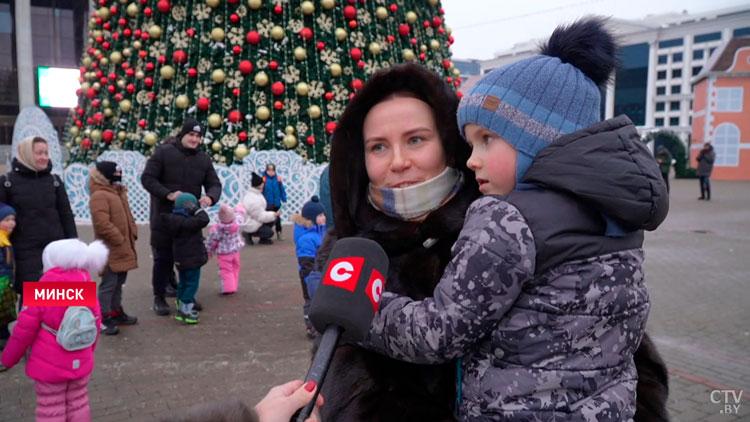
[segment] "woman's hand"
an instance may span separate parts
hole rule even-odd
[[[288,422],[295,412],[304,406],[312,400],[316,387],[315,382],[311,381],[304,385],[302,380],[295,380],[272,388],[264,398],[255,406],[260,422]],[[323,398],[320,394],[317,398],[314,411],[310,418],[306,422],[320,422],[318,408],[324,404]]]

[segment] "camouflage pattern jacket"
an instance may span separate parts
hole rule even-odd
[[[458,411],[460,420],[567,421],[622,421],[634,418],[637,375],[632,356],[642,339],[650,306],[643,271],[643,230],[653,230],[665,219],[669,200],[657,165],[627,117],[619,117],[560,138],[537,155],[523,182],[537,188],[515,191],[505,197],[489,196],[476,200],[467,212],[465,224],[452,250],[453,256],[431,298],[418,301],[386,292],[364,346],[395,358],[416,363],[440,363],[460,358],[462,367],[461,402]],[[605,236],[606,229],[615,228],[616,236]],[[602,216],[607,214],[610,228]]]

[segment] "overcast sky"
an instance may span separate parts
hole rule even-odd
[[[639,19],[648,15],[687,11],[689,13],[697,13],[744,5],[748,1],[727,0],[533,0],[442,0],[447,25],[452,28],[455,41],[452,47],[453,57],[463,59],[487,59],[493,57],[495,52],[507,49],[517,43],[537,38],[546,38],[558,24],[569,22],[587,14],[598,14],[626,19]]]

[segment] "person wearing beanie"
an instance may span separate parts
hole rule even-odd
[[[8,324],[15,320],[17,315],[15,306],[16,294],[12,288],[14,280],[14,270],[15,270],[13,249],[10,241],[10,237],[16,225],[16,213],[13,207],[0,202],[0,351],[3,349],[10,335],[8,328]],[[6,369],[4,366],[0,365],[0,372]]]
[[[241,236],[241,227],[245,221],[245,211],[240,203],[233,210],[228,204],[221,204],[218,215],[219,223],[212,226],[208,237],[204,243],[209,257],[216,253],[221,281],[221,294],[232,294],[237,291],[241,266],[240,252],[245,244]]]
[[[264,186],[262,190],[267,202],[267,210],[276,212],[280,210],[281,207],[287,200],[285,189],[280,176],[277,174],[275,164],[268,163],[264,172],[263,173],[263,178]],[[274,223],[275,229],[278,240],[283,240],[282,233],[282,227],[280,218],[278,215]]]
[[[213,166],[212,159],[201,149],[201,138],[204,128],[200,122],[186,118],[177,136],[171,141],[158,145],[147,162],[141,177],[141,182],[144,188],[150,195],[150,238],[153,260],[152,276],[153,300],[153,310],[157,315],[164,316],[171,314],[165,296],[172,296],[176,293],[171,288],[175,263],[172,254],[173,238],[165,227],[161,226],[161,215],[172,212],[176,198],[185,191],[196,197],[200,206],[209,207],[219,202],[222,190],[221,182]],[[201,306],[195,301],[194,307],[199,310]]]
[[[138,232],[129,204],[126,187],[122,182],[122,169],[113,161],[99,161],[89,172],[90,211],[95,238],[103,241],[110,251],[107,265],[102,274],[101,282],[98,289],[98,296],[103,318],[101,329],[105,335],[116,335],[119,331],[118,326],[137,324],[137,318],[126,313],[122,305],[122,288],[126,281],[129,271],[138,268],[137,255],[135,245]]]
[[[307,336],[311,339],[316,338],[316,332],[311,323],[308,316],[311,299],[307,285],[307,281],[308,277],[313,270],[317,252],[321,244],[326,231],[326,218],[325,209],[317,196],[313,196],[303,207],[300,214],[295,214],[291,217],[294,224],[294,240],[296,247],[296,253],[301,286],[304,300],[303,313]]]
[[[259,237],[259,244],[273,244],[273,224],[279,215],[279,211],[268,211],[266,199],[263,194],[264,184],[264,179],[253,171],[251,174],[251,186],[243,197],[241,203],[246,213],[246,218],[242,230],[244,234],[246,243],[250,245],[254,244],[253,237]]]
[[[432,296],[419,301],[385,292],[363,346],[391,357],[414,363],[439,364],[461,358],[458,420],[665,420],[666,383],[652,391],[638,391],[638,399],[649,400],[647,414],[636,414],[636,388],[639,375],[634,356],[641,345],[653,346],[644,333],[650,303],[643,275],[643,230],[654,230],[666,217],[669,199],[657,164],[626,115],[600,122],[600,89],[609,79],[616,65],[617,45],[603,18],[590,17],[556,29],[539,54],[488,72],[462,99],[458,111],[458,126],[473,150],[467,164],[475,173],[482,196],[467,210],[464,226],[452,250],[452,258]]]
[[[174,319],[189,324],[195,324],[199,322],[199,316],[198,311],[195,307],[195,296],[199,288],[201,267],[207,263],[208,257],[204,243],[202,229],[208,225],[210,219],[198,200],[192,193],[182,192],[176,196],[172,213],[162,213],[160,223],[173,240],[171,253],[174,258],[174,263],[177,268],[179,279],[177,289],[177,312]]]

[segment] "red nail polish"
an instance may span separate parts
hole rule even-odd
[[[304,389],[309,392],[311,392],[315,389],[316,385],[316,382],[313,380],[311,380],[304,385]]]

